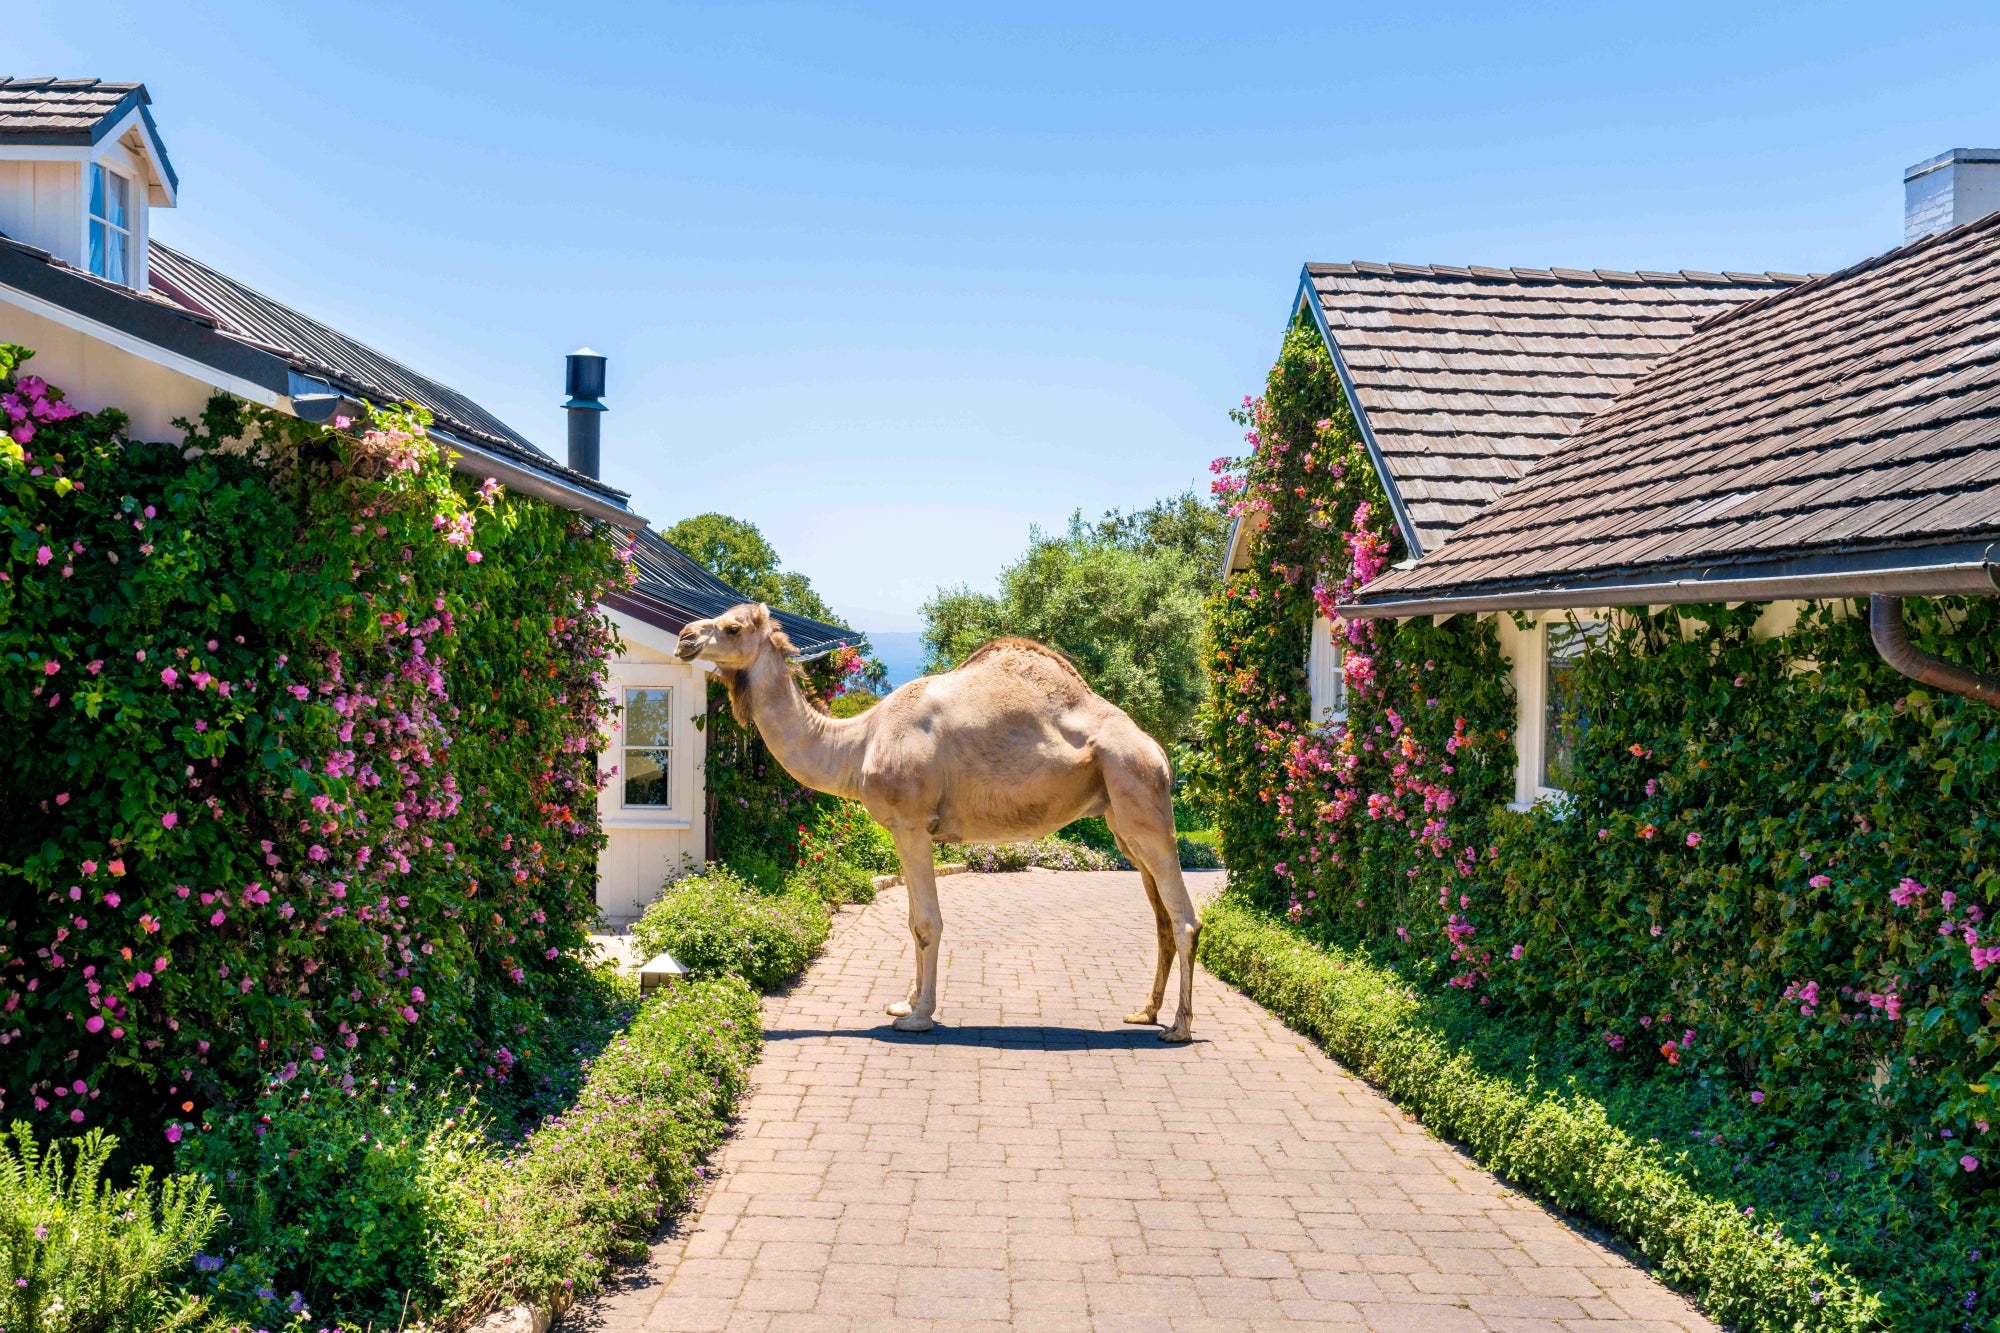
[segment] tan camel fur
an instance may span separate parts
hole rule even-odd
[[[1043,645],[1024,639],[1000,639],[983,646],[952,671],[908,682],[860,716],[837,720],[810,703],[799,689],[790,658],[793,648],[762,605],[746,604],[687,627],[679,638],[678,657],[714,663],[739,721],[755,728],[784,769],[806,787],[859,801],[892,834],[907,886],[918,965],[907,1000],[889,1007],[898,1031],[928,1031],[936,1011],[941,920],[934,869],[934,842],[1014,842],[1043,836],[1080,817],[1103,815],[1125,857],[1138,868],[1155,915],[1158,954],[1150,998],[1126,1022],[1154,1023],[1174,960],[1180,961],[1179,1011],[1160,1037],[1171,1042],[1190,1041],[1193,957],[1201,925],[1182,877],[1172,811],[1170,766],[1162,748],[1117,707],[1093,693],[1067,660]]]

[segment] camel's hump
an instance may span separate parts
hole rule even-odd
[[[1090,687],[1068,657],[1056,649],[1032,639],[1010,636],[991,640],[966,657],[954,670],[963,671],[982,661],[990,661],[999,666],[1003,658],[1025,656],[1039,663],[1053,664],[1058,670],[1088,693]]]

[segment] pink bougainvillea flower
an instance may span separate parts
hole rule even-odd
[[[165,813],[161,817],[161,822],[163,827],[170,829],[174,828],[178,822],[178,816],[176,812],[170,811]]]
[[[411,1000],[415,1003],[419,1004],[424,1003],[426,998],[425,993],[421,987],[413,987],[411,991]]]
[[[59,663],[53,660],[48,660],[43,665],[43,671],[45,675],[52,676],[56,674],[60,671],[60,667]]]
[[[1832,882],[1829,876],[1822,874],[1811,876],[1808,882],[1810,888],[1823,889],[1829,887]]]
[[[96,873],[98,866],[96,862],[91,860],[86,860],[81,863],[81,870],[83,874],[87,876]]]
[[[159,677],[163,684],[170,688],[174,688],[177,684],[179,675],[175,668],[169,666],[161,671]]]
[[[401,1011],[402,1016],[408,1023],[415,1023],[420,1019],[417,1010],[409,1006],[404,1006]]]
[[[107,870],[114,876],[123,876],[126,872],[125,864],[122,859],[113,859],[108,863]]]
[[[480,551],[474,550],[469,550],[466,554],[466,563],[475,564],[481,563],[483,557]]]
[[[183,1131],[179,1123],[170,1123],[165,1130],[165,1137],[170,1144],[177,1144],[183,1138]]]
[[[104,899],[106,906],[114,909],[118,907],[122,900],[119,894],[115,892],[111,892],[106,894]]]
[[[1765,1099],[1765,1094],[1760,1090],[1753,1090],[1750,1095],[1750,1099],[1753,1104],[1761,1104]]]
[[[220,927],[226,920],[226,913],[220,910],[218,910],[211,915],[210,924],[213,927]]]
[[[55,802],[58,806],[66,804],[70,798],[70,794],[66,792],[58,794],[55,798]]]
[[[1697,832],[1690,832],[1686,837],[1686,845],[1691,848],[1699,845],[1702,839],[1702,835]]]
[[[1889,895],[1893,903],[1899,906],[1907,906],[1919,899],[1927,892],[1927,886],[1909,877],[1903,877],[1895,888],[1891,889]]]
[[[1517,960],[1523,957],[1525,950],[1523,945],[1517,943],[1511,947],[1510,958]]]
[[[1969,1172],[1976,1171],[1980,1165],[1979,1160],[1974,1156],[1969,1154],[1959,1158],[1959,1164],[1964,1171]]]
[[[53,552],[50,547],[45,545],[38,548],[36,555],[36,561],[38,565],[45,566],[50,563],[53,558]]]
[[[99,1015],[93,1014],[86,1020],[85,1025],[86,1030],[93,1034],[102,1030],[105,1025],[104,1019]]]

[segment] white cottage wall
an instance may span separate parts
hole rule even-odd
[[[608,687],[617,710],[611,725],[612,742],[599,761],[610,777],[600,799],[600,815],[608,842],[600,857],[597,901],[601,917],[612,926],[635,921],[670,877],[705,861],[705,732],[696,722],[706,712],[707,672],[674,657],[676,635],[616,611],[607,611],[623,640],[624,650],[610,662]],[[625,804],[623,700],[630,689],[671,690],[672,727],[667,806]]]

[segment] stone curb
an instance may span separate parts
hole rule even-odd
[[[903,885],[904,881],[900,874],[886,874],[872,877],[872,883],[877,891]],[[943,863],[934,867],[934,874],[940,877],[965,873],[969,871],[968,863]]]

